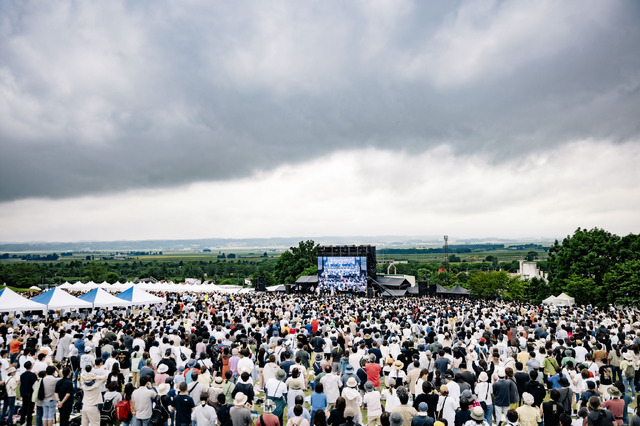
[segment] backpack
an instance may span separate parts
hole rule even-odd
[[[116,404],[114,408],[115,412],[115,419],[118,421],[126,421],[130,420],[131,414],[130,406],[130,402],[126,400],[122,400]]]
[[[629,363],[625,369],[625,376],[628,378],[634,378],[635,376],[635,370],[633,364]]]
[[[113,424],[115,420],[115,408],[113,403],[113,399],[104,401],[101,411],[100,409],[100,417],[101,423]]]
[[[151,423],[155,425],[161,425],[165,423],[169,417],[169,413],[166,407],[162,403],[160,396],[156,396],[154,399],[154,405],[151,419]]]

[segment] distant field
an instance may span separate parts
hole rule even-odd
[[[542,250],[516,250],[502,249],[500,250],[491,250],[468,253],[450,253],[450,256],[454,255],[468,262],[480,262],[488,256],[492,256],[497,257],[500,262],[511,262],[509,261],[524,259],[527,255],[529,251],[536,251],[538,254],[538,260],[545,260],[548,254]],[[444,253],[416,254],[384,254],[378,253],[377,258],[378,262],[387,261],[391,259],[396,260],[405,260],[419,262],[444,262]]]
[[[68,262],[74,260],[86,260],[87,256],[92,256],[93,260],[111,263],[136,261],[148,262],[152,261],[163,262],[196,261],[215,262],[221,260],[232,262],[244,261],[259,262],[265,260],[275,261],[284,250],[264,249],[254,249],[238,248],[240,249],[216,250],[206,254],[201,251],[182,251],[164,252],[162,254],[140,255],[123,254],[112,252],[81,252],[75,253],[71,256],[59,257],[58,262]],[[450,253],[450,257],[454,255],[467,262],[481,262],[488,256],[497,257],[499,262],[508,262],[525,258],[529,251],[536,251],[538,255],[538,260],[545,260],[548,253],[541,249],[534,250],[498,249],[496,250],[487,250],[468,253]],[[423,253],[419,254],[403,253],[385,254],[378,252],[377,257],[378,262],[383,262],[391,260],[419,262],[444,262],[444,253]],[[232,253],[237,257],[221,259],[217,257],[223,253],[227,256]],[[20,262],[24,260],[8,258],[10,259],[2,259],[2,262]],[[114,254],[125,256],[124,260],[111,259]],[[266,251],[268,257],[262,257]],[[14,253],[20,256],[25,253]]]

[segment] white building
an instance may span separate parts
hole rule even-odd
[[[529,279],[536,278],[541,279],[547,281],[547,275],[541,271],[538,267],[536,262],[532,261],[519,260],[519,267],[517,275],[519,275],[524,279]]]

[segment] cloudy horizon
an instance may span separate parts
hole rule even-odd
[[[109,2],[3,2],[0,12],[0,242],[270,237],[302,235],[399,235],[454,234],[463,238],[545,236],[566,236],[579,227],[600,227],[621,235],[639,232],[640,190],[640,54],[640,3],[622,0],[609,2],[495,1],[462,2],[372,1],[336,2],[245,2],[241,5],[218,2],[135,2],[120,0]]]

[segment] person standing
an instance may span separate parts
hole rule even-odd
[[[153,409],[152,402],[157,394],[155,390],[151,386],[151,376],[144,376],[140,378],[140,387],[132,393],[130,406],[131,412],[135,419],[132,426],[150,426]],[[183,383],[186,387],[186,383]]]
[[[82,416],[82,426],[100,426],[100,413],[98,405],[102,403],[101,385],[105,382],[106,376],[99,377],[91,371],[91,367],[89,366],[81,377],[81,387],[83,391],[82,408],[81,412]]]
[[[601,409],[600,399],[596,396],[592,396],[589,400],[589,407],[591,408],[591,412],[587,416],[587,426],[611,426],[616,424],[616,420],[613,414],[609,410]]]
[[[69,426],[69,419],[72,411],[74,386],[71,378],[73,373],[69,367],[65,367],[62,372],[63,377],[56,383],[55,390],[58,410],[60,414],[60,426]]]
[[[175,426],[191,426],[191,418],[192,412],[195,408],[195,404],[191,396],[187,395],[187,385],[185,381],[179,384],[179,394],[174,397],[173,406],[176,412],[175,415]]]
[[[7,413],[7,424],[12,426],[13,422],[13,416],[15,411],[16,393],[17,388],[18,384],[16,377],[16,371],[15,367],[11,366],[7,371],[8,377],[5,383],[7,393],[7,397],[6,404],[8,408]]]
[[[57,370],[54,366],[48,366],[46,370],[46,375],[41,385],[44,386],[43,413],[43,426],[53,426],[55,418],[57,403],[55,393],[55,388],[59,379],[54,376]]]
[[[504,422],[506,414],[509,409],[512,402],[512,395],[517,394],[517,387],[513,381],[504,379],[506,375],[504,370],[500,369],[497,373],[499,380],[493,384],[492,389],[494,396],[494,407],[496,415],[496,420],[499,426]]]
[[[31,361],[27,361],[23,364],[26,371],[20,375],[20,394],[22,398],[22,409],[21,413],[20,424],[24,424],[31,425],[32,423],[34,404],[33,400],[33,388],[38,379],[37,375],[32,371],[33,365]]]
[[[249,426],[253,424],[253,419],[250,411],[245,405],[247,402],[247,396],[243,393],[238,393],[235,397],[233,402],[233,406],[230,410],[231,421],[233,426]]]

